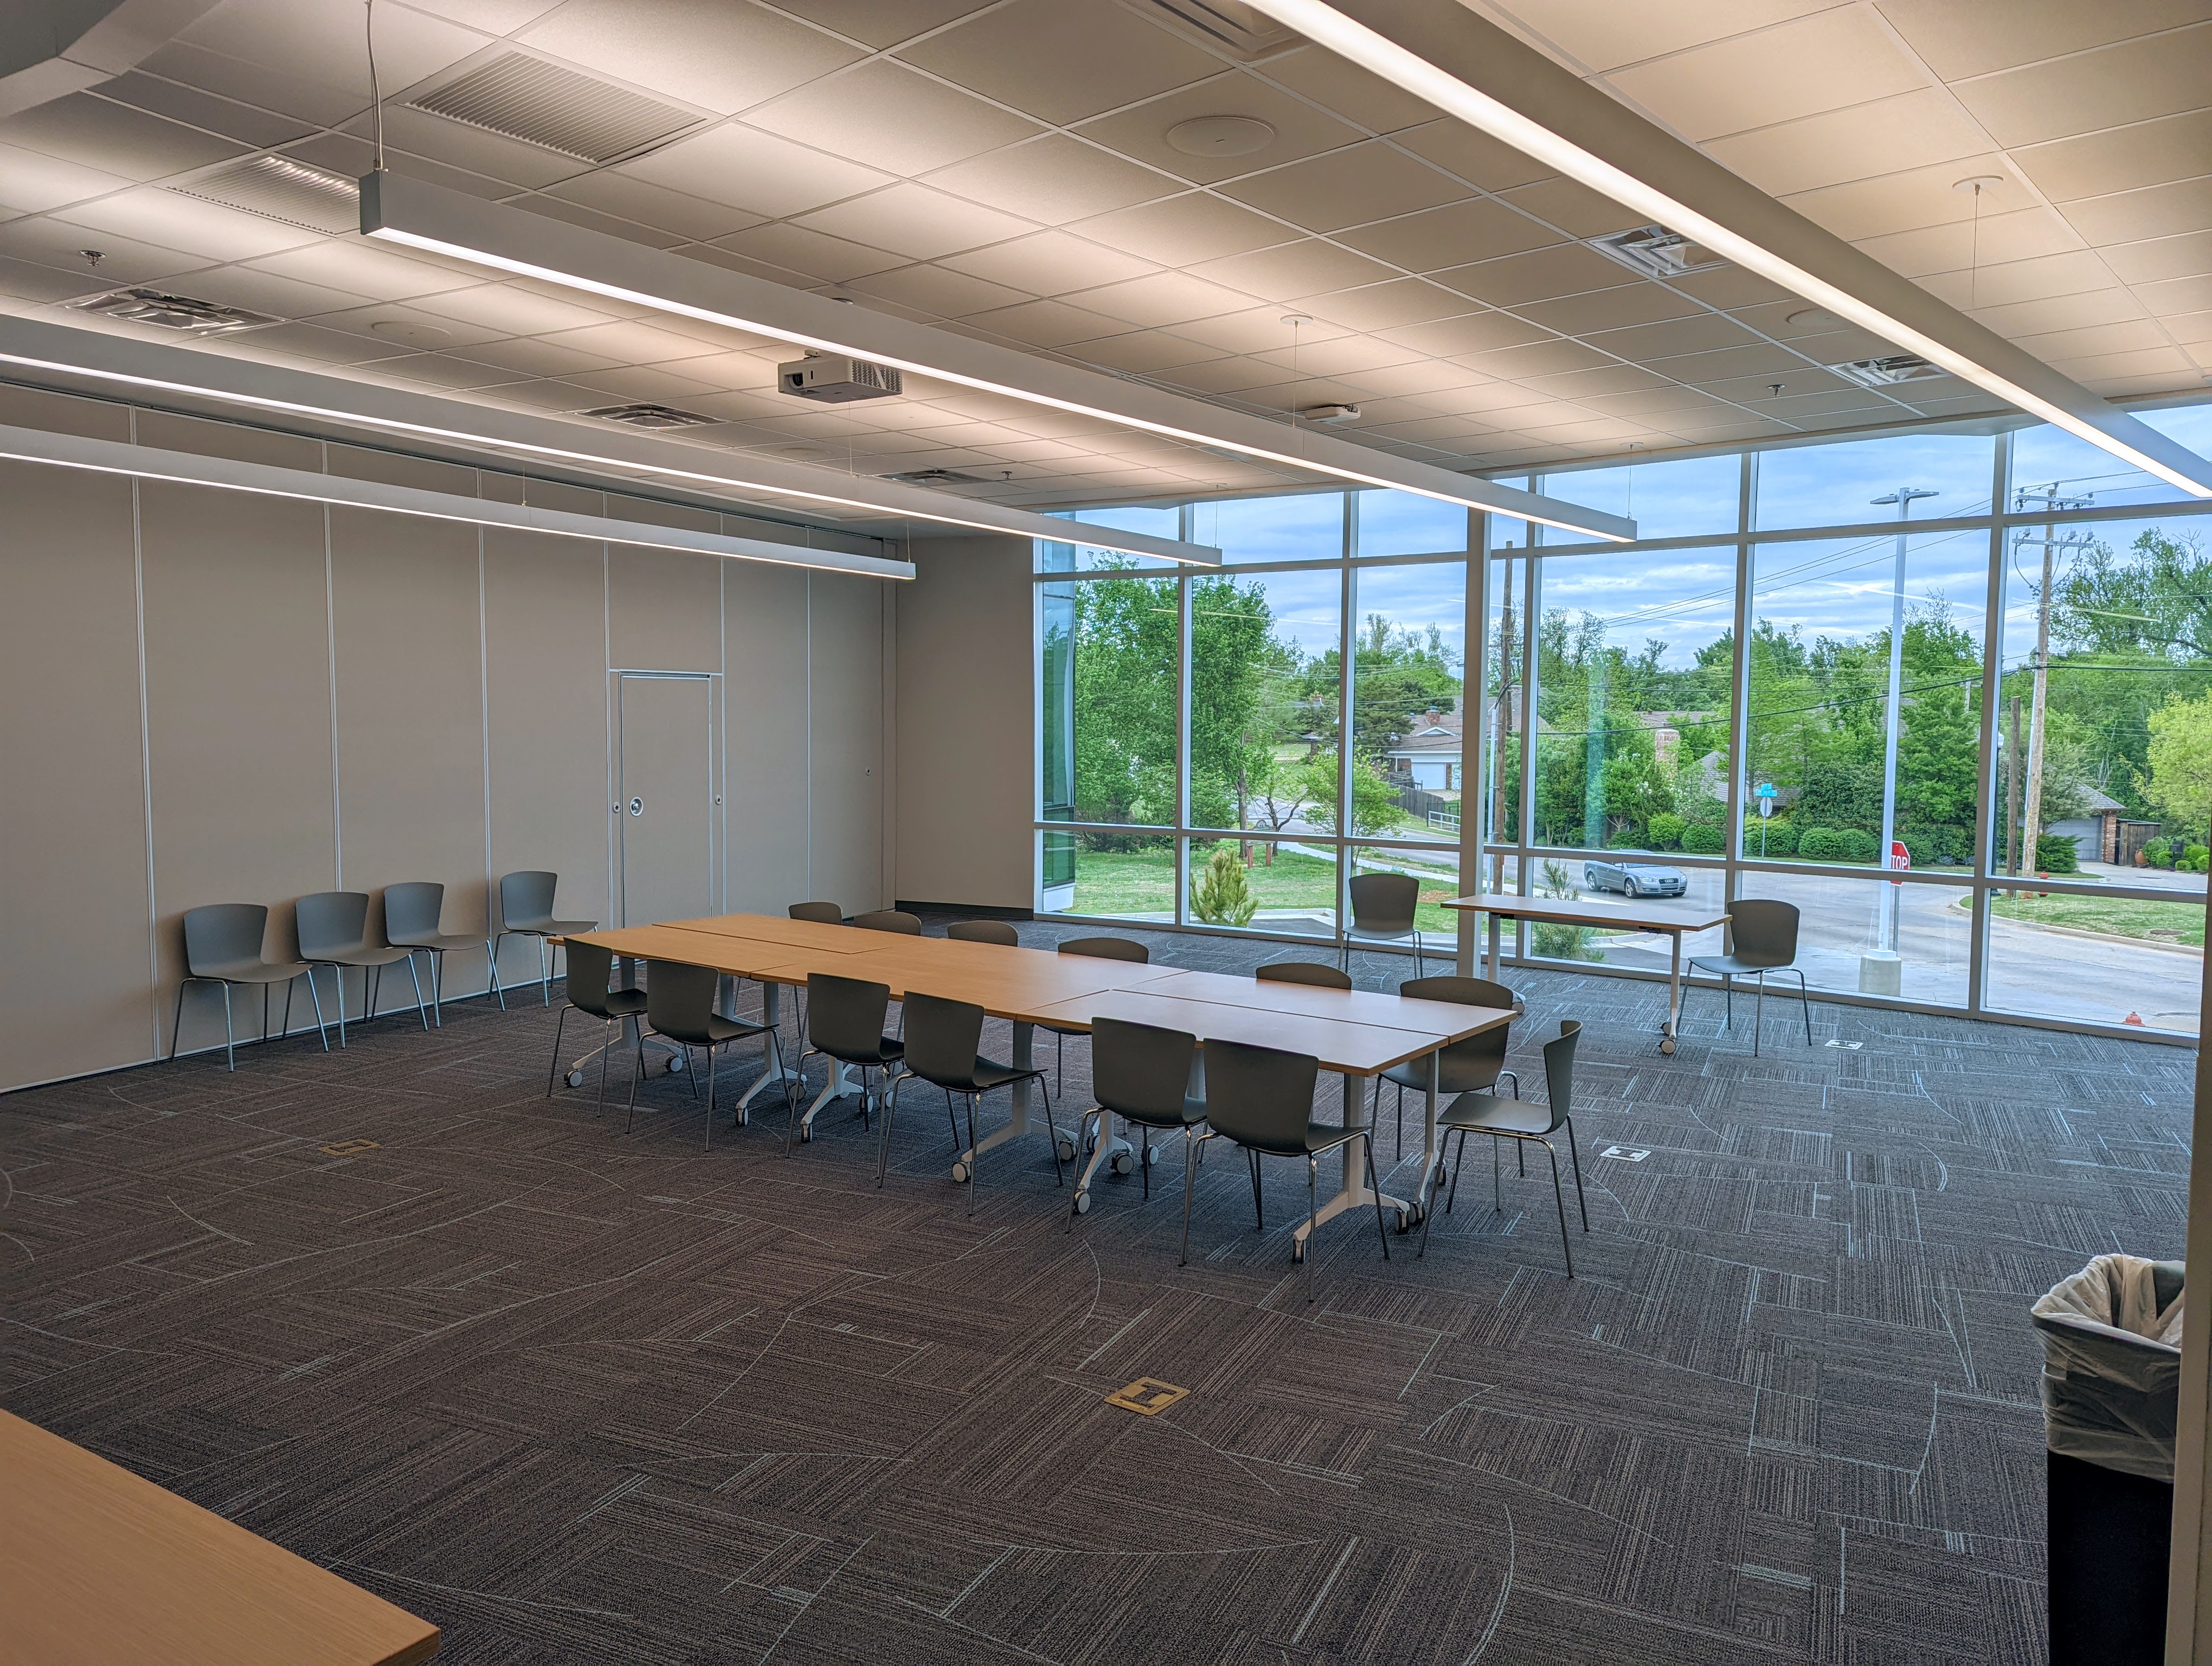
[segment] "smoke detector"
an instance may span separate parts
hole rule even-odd
[[[1656,224],[1591,240],[1591,247],[1643,277],[1663,281],[1719,268],[1729,263],[1691,240]]]
[[[669,429],[713,424],[715,418],[652,402],[635,403],[591,409],[578,414],[647,429]]]
[[[1932,380],[1949,374],[1921,356],[1909,354],[1898,354],[1831,365],[1826,368],[1844,379],[1865,388],[1882,388],[1904,383]]]
[[[193,297],[173,295],[143,288],[131,288],[72,303],[75,308],[131,322],[204,337],[277,325],[284,320],[276,316],[238,307],[226,307]]]

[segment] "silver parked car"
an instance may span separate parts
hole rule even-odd
[[[1681,897],[1686,890],[1686,877],[1678,870],[1661,865],[1631,861],[1590,861],[1585,862],[1584,877],[1586,885],[1594,891],[1618,891],[1632,899],[1643,897]]]

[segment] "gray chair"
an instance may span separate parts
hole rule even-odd
[[[1115,960],[1130,964],[1149,964],[1149,951],[1144,944],[1127,939],[1107,935],[1065,939],[1057,945],[1057,952],[1065,955]],[[1037,1026],[1054,1036],[1055,1047],[1054,1081],[1055,1091],[1064,1089],[1064,1041],[1070,1036],[1082,1037],[1091,1032],[1083,1030],[1046,1025]],[[1080,1146],[1073,1145],[1068,1149],[1068,1155],[1080,1156]]]
[[[1414,945],[1417,976],[1425,973],[1423,939],[1416,923],[1419,883],[1413,876],[1388,873],[1355,875],[1347,884],[1352,918],[1343,934],[1340,964],[1348,971],[1354,940],[1401,942],[1410,939]]]
[[[550,1098],[559,1073],[562,1037],[568,1011],[577,1011],[603,1020],[603,1043],[599,1050],[601,1067],[597,1110],[604,1109],[608,1065],[620,1037],[616,1026],[626,1019],[637,1019],[647,1012],[647,993],[636,988],[611,988],[615,958],[612,950],[580,939],[568,944],[568,972],[565,985],[565,1002],[557,1020],[547,1092]],[[640,1025],[634,1032],[635,1057],[634,1076],[643,1075],[642,1028]]]
[[[1736,976],[1755,976],[1757,982],[1754,1022],[1754,1057],[1759,1050],[1765,976],[1771,972],[1797,976],[1808,1046],[1813,1043],[1805,975],[1795,964],[1801,913],[1796,905],[1775,899],[1741,899],[1730,904],[1727,937],[1728,952],[1719,957],[1691,957],[1686,964],[1692,973],[1701,970],[1721,976],[1724,1000],[1724,1028],[1731,1025],[1733,981]]]
[[[841,906],[834,902],[811,901],[788,905],[787,912],[791,920],[831,924],[844,924],[846,919]]]
[[[1110,1117],[1117,1116],[1139,1135],[1144,1198],[1149,1199],[1149,1170],[1157,1153],[1148,1136],[1157,1131],[1182,1132],[1188,1139],[1206,1119],[1203,1067],[1197,1037],[1192,1033],[1102,1017],[1093,1019],[1093,1090],[1097,1107],[1081,1114],[1075,1132],[1077,1150],[1085,1148],[1085,1125],[1097,1118],[1097,1137],[1103,1141],[1110,1135]],[[1089,1189],[1079,1176],[1068,1219],[1071,1231],[1074,1217],[1090,1210]]]
[[[1517,1073],[1504,1068],[1510,1025],[1499,1027],[1450,1044],[1441,1050],[1438,1092],[1449,1095],[1492,1090],[1503,1077],[1513,1078],[1515,1094],[1518,1093]],[[1506,986],[1486,980],[1450,975],[1403,981],[1398,990],[1402,997],[1517,1011],[1520,1000]],[[1390,1067],[1376,1079],[1376,1109],[1378,1117],[1381,1085],[1385,1079],[1397,1087],[1395,1154],[1402,1158],[1402,1123],[1406,1091],[1409,1087],[1425,1093],[1429,1085],[1429,1059],[1425,1057]]]
[[[766,1062],[780,1071],[781,1060],[778,1031],[774,1026],[723,1017],[714,1009],[720,975],[712,968],[668,961],[647,961],[646,1017],[656,1035],[683,1047],[692,1093],[697,1094],[696,1073],[688,1067],[692,1047],[705,1049],[709,1066],[706,1114],[706,1147],[710,1150],[715,1089],[716,1050],[730,1042],[757,1037],[764,1039]],[[636,1082],[641,1069],[632,1078],[626,1134],[634,1122]],[[572,977],[576,963],[571,957]]]
[[[260,987],[264,995],[262,1039],[268,1038],[269,986],[283,982],[288,988],[282,1034],[289,1035],[292,982],[307,976],[316,1013],[317,1030],[326,1052],[329,1044],[311,967],[302,962],[268,962],[262,956],[269,910],[262,904],[220,903],[188,909],[183,918],[186,973],[179,982],[168,1057],[173,1061],[179,1046],[185,988],[194,982],[221,985],[225,1005],[227,1067],[234,1072],[234,1040],[230,991],[233,987]]]
[[[951,939],[987,943],[1005,946],[1020,946],[1019,934],[1011,924],[998,921],[969,921],[952,923],[947,927],[946,936]]]
[[[866,1127],[872,1097],[867,1072],[878,1072],[874,1095],[884,1096],[902,1067],[903,1043],[885,1030],[890,994],[885,983],[819,973],[808,976],[805,1021],[805,1045],[797,1061],[798,1088],[803,1091],[806,1060],[819,1055],[830,1062],[833,1085],[838,1064],[851,1066],[861,1072],[862,1123]],[[802,1133],[793,1084],[787,1079],[786,1093],[791,1113],[785,1141],[786,1156],[789,1156],[794,1139]],[[885,1157],[879,1157],[878,1187],[883,1183]],[[888,1112],[884,1151],[887,1154]]]
[[[1257,980],[1310,986],[1348,992],[1355,987],[1349,975],[1337,968],[1315,963],[1285,961],[1266,964],[1255,969],[1254,976]]]
[[[338,1025],[341,1048],[346,1044],[347,1026],[343,974],[347,967],[364,970],[365,1018],[377,1017],[382,968],[404,961],[415,987],[418,1015],[426,1031],[429,1029],[428,1014],[411,949],[369,942],[368,921],[370,897],[365,892],[332,891],[304,896],[295,903],[297,936],[302,958],[311,965],[332,966],[337,983]]]
[[[1188,1262],[1190,1205],[1197,1156],[1205,1140],[1224,1137],[1248,1152],[1257,1223],[1264,1229],[1259,1158],[1263,1156],[1301,1157],[1307,1162],[1310,1203],[1308,1235],[1303,1255],[1309,1303],[1314,1300],[1313,1270],[1318,1222],[1318,1158],[1358,1140],[1364,1156],[1370,1189],[1376,1189],[1376,1217],[1386,1262],[1389,1258],[1389,1235],[1375,1173],[1370,1129],[1322,1123],[1311,1116],[1319,1063],[1315,1056],[1224,1041],[1207,1041],[1204,1049],[1207,1125],[1187,1141],[1183,1232],[1181,1265]]]
[[[1467,1135],[1474,1132],[1492,1135],[1494,1207],[1503,1211],[1497,1139],[1542,1144],[1549,1154],[1567,1276],[1573,1278],[1571,1247],[1553,1135],[1564,1128],[1570,1150],[1583,1231],[1589,1231],[1578,1154],[1571,1115],[1573,1072],[1580,1023],[1563,1019],[1558,1037],[1543,1046],[1548,1105],[1523,1101],[1517,1097],[1505,1097],[1478,1092],[1464,1094],[1455,1099],[1440,1117],[1440,1125],[1461,1135],[1445,1201],[1445,1213],[1450,1212],[1464,1158]],[[1429,1231],[1435,1212],[1432,1201],[1424,1222],[1419,1256],[1425,1256]]]
[[[855,916],[850,923],[856,928],[912,936],[923,934],[922,921],[916,915],[896,909],[886,909],[870,912]]]
[[[897,1090],[919,1079],[945,1091],[949,1118],[952,1112],[952,1095],[961,1094],[967,1104],[967,1143],[960,1167],[964,1170],[968,1214],[973,1216],[980,1159],[974,1119],[982,1094],[1025,1080],[1035,1081],[1042,1097],[1054,1164],[1056,1185],[1061,1182],[1059,1142],[1042,1069],[1005,1066],[981,1056],[980,1049],[985,1012],[981,1006],[909,990],[904,999],[906,1029],[904,1044],[907,1074],[900,1079],[886,1111],[882,1146],[887,1156]]]
[[[505,993],[498,975],[498,950],[506,935],[522,935],[538,939],[543,1003],[550,1007],[550,969],[548,964],[548,940],[596,929],[597,921],[556,919],[552,915],[558,876],[552,871],[519,871],[502,876],[500,884],[500,921],[498,931],[485,943],[491,962],[490,982],[502,1009],[506,1007]]]
[[[383,892],[386,940],[392,945],[428,955],[432,971],[432,1010],[434,1020],[442,1025],[442,963],[446,952],[482,947],[485,940],[478,935],[445,933],[441,929],[443,885],[436,882],[404,882],[386,886]]]

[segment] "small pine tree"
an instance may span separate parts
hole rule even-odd
[[[1215,847],[1200,876],[1194,881],[1191,896],[1192,912],[1204,923],[1235,927],[1247,926],[1256,913],[1260,900],[1251,892],[1244,865],[1233,847],[1224,842]]]

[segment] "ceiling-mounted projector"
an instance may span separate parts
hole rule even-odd
[[[799,360],[779,364],[777,384],[779,390],[791,396],[828,403],[839,403],[896,396],[902,393],[902,374],[897,368],[844,356],[811,354]]]

